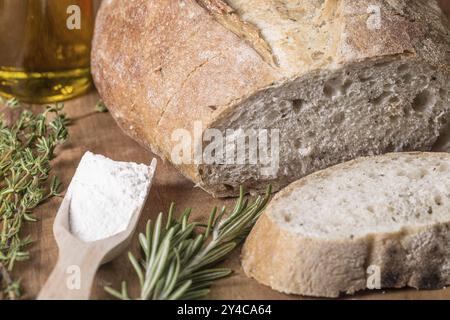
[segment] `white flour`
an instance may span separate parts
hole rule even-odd
[[[72,195],[70,206],[70,228],[72,233],[80,239],[87,242],[99,240],[118,234],[126,229],[134,212],[142,205],[146,198],[151,180],[148,166],[140,164],[121,162],[117,162],[100,155],[95,155],[88,151],[80,162],[69,188]]]

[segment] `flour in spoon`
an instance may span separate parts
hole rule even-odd
[[[88,242],[99,240],[115,235],[126,230],[135,211],[139,209],[144,202],[148,193],[151,179],[148,166],[141,164],[114,161],[103,156],[87,152],[80,162],[69,188],[71,194],[70,211],[70,229],[73,234],[83,241]]]

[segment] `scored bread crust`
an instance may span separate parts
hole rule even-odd
[[[179,142],[171,139],[174,130],[185,129],[194,137],[194,121],[201,121],[204,129],[211,128],[223,129],[232,117],[242,111],[245,102],[274,88],[281,87],[311,72],[342,69],[348,66],[391,59],[404,59],[429,65],[440,73],[450,73],[450,44],[448,22],[434,1],[375,0],[384,14],[381,29],[369,31],[365,26],[368,16],[367,7],[374,4],[373,0],[326,0],[324,14],[318,21],[309,21],[306,13],[303,23],[319,25],[323,22],[330,22],[328,37],[320,43],[312,43],[313,48],[299,47],[294,52],[313,51],[315,46],[326,49],[321,58],[311,61],[301,55],[299,59],[308,62],[298,66],[283,67],[270,44],[262,37],[255,26],[241,18],[235,10],[221,0],[176,0],[164,1],[132,0],[126,1],[111,0],[103,2],[98,14],[92,52],[92,73],[97,89],[114,117],[124,132],[165,159],[171,160],[171,153]],[[231,185],[209,181],[209,169],[196,163],[174,164],[184,175],[215,196],[237,196],[241,184],[252,190],[264,189],[269,181],[278,189],[289,183],[289,176],[270,180],[242,176]],[[432,141],[419,145],[419,150],[431,148]],[[289,44],[283,44],[280,49],[290,53]],[[255,5],[268,3],[268,0],[256,0]],[[383,147],[375,153],[386,152]],[[339,160],[347,160],[349,153]],[[393,146],[402,149],[409,149],[403,146]]]
[[[394,288],[411,287],[419,289],[441,289],[450,282],[450,221],[415,227],[404,227],[399,232],[383,233],[376,233],[346,238],[327,239],[308,237],[290,232],[279,226],[271,217],[271,209],[274,204],[280,202],[295,189],[307,184],[312,180],[320,179],[326,181],[327,176],[336,171],[345,170],[367,158],[360,158],[312,174],[292,184],[278,193],[274,198],[249,235],[243,247],[241,255],[243,269],[246,275],[280,292],[310,296],[336,298],[343,293],[350,294],[368,288],[369,266],[377,266],[381,272],[381,288]],[[405,153],[419,158],[440,157],[450,160],[450,155],[445,153]],[[385,154],[382,159],[397,158],[399,154]]]
[[[166,1],[131,0],[129,1],[112,0],[103,1],[97,16],[95,36],[93,40],[92,73],[97,88],[113,116],[124,131],[133,138],[156,153],[164,160],[171,160],[171,151],[176,144],[171,138],[172,131],[183,128],[193,135],[194,121],[201,121],[205,129],[216,116],[227,109],[235,102],[257,90],[274,82],[279,76],[276,69],[262,59],[260,55],[245,41],[218,23],[212,14],[194,0],[178,1],[174,0]],[[201,183],[197,165],[192,164],[175,165],[185,175],[197,183]]]

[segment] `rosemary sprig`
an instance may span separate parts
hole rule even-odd
[[[13,270],[16,263],[29,258],[29,252],[25,249],[31,242],[30,237],[22,234],[23,223],[36,221],[36,217],[32,213],[33,209],[47,199],[58,194],[60,183],[56,177],[50,178],[51,167],[50,162],[54,157],[54,151],[56,146],[64,142],[68,136],[67,128],[68,120],[62,112],[63,105],[59,104],[55,106],[48,106],[44,112],[36,115],[29,111],[22,111],[18,119],[14,123],[8,124],[1,116],[0,121],[0,298],[15,299],[20,296],[20,281],[13,279]],[[10,99],[5,105],[11,108],[18,108],[21,104],[15,99]]]
[[[205,226],[196,222],[189,222],[191,209],[186,209],[178,220],[173,218],[175,207],[173,203],[169,209],[167,223],[163,226],[163,215],[161,212],[153,225],[152,221],[147,222],[146,232],[139,235],[139,240],[143,255],[139,260],[130,252],[129,259],[136,273],[140,287],[140,296],[134,299],[149,300],[184,300],[199,299],[206,296],[213,281],[226,277],[232,273],[231,269],[223,268],[213,268],[220,262],[246,237],[268,203],[271,193],[270,185],[264,197],[259,196],[253,203],[249,204],[248,200],[244,200],[244,190],[241,186],[240,194],[233,211],[227,216],[225,206],[217,215],[217,207],[213,209]],[[108,287],[104,289],[110,294],[118,299],[127,300],[133,299],[129,295],[126,282],[122,282],[121,291]],[[199,228],[203,229],[198,234],[195,230]]]

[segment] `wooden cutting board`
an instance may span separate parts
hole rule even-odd
[[[98,96],[94,91],[85,96],[66,103],[65,110],[74,122],[70,129],[70,140],[57,151],[57,158],[53,161],[54,171],[62,180],[64,187],[68,186],[80,159],[87,150],[107,156],[115,160],[149,163],[154,156],[122,133],[108,112],[101,114],[94,112],[94,106],[98,100]],[[182,176],[170,165],[170,164],[159,161],[156,178],[137,230],[142,231],[148,219],[154,219],[160,211],[166,212],[171,202],[176,202],[179,214],[186,207],[193,208],[193,219],[205,220],[213,206],[233,205],[234,201],[214,199]],[[51,271],[56,261],[58,252],[52,232],[53,220],[62,199],[54,198],[37,209],[35,213],[40,218],[39,222],[27,224],[25,231],[30,234],[34,242],[30,247],[31,261],[17,264],[16,275],[21,277],[25,298],[34,299]],[[246,277],[241,270],[239,262],[239,247],[223,265],[231,268],[236,272],[233,276],[217,282],[213,287],[208,298],[213,299],[301,299],[301,297],[280,294]],[[102,288],[107,285],[119,288],[121,281],[127,280],[132,293],[138,289],[135,275],[125,251],[121,256],[100,268],[93,289],[92,299],[107,299],[111,297]],[[395,290],[372,292],[366,292],[350,298],[365,299],[450,299],[450,289],[433,291]],[[136,234],[129,250],[139,253]],[[32,106],[37,111],[43,108],[39,106]]]

